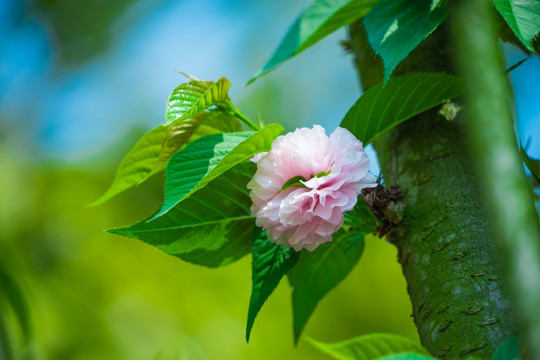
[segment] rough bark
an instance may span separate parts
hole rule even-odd
[[[503,279],[486,212],[479,196],[477,183],[458,120],[448,121],[434,109],[411,119],[377,140],[375,144],[386,185],[393,185],[393,147],[396,155],[397,182],[401,187],[405,208],[404,221],[387,237],[398,247],[398,260],[402,265],[412,305],[413,315],[423,345],[434,355],[440,358],[489,358],[500,343],[515,333],[514,316]],[[435,71],[452,72],[448,59],[449,50],[444,29],[439,29],[427,38],[396,70],[395,75],[418,71]],[[368,46],[362,25],[359,21],[350,27],[351,44],[364,91],[382,80],[381,64]]]
[[[504,76],[505,66],[500,45],[498,41],[496,24],[494,20],[496,12],[489,2],[482,0],[459,0],[451,3],[450,22],[457,55],[456,64],[466,84],[467,91],[464,98],[466,105],[464,128],[471,147],[471,155],[479,171],[483,194],[490,211],[489,215],[495,227],[495,239],[502,250],[505,267],[509,278],[519,326],[522,346],[529,359],[540,359],[540,252],[540,225],[532,194],[532,190],[525,175],[514,128],[511,105],[508,100],[511,94],[508,78]]]

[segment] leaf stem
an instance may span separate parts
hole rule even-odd
[[[227,102],[227,107],[229,111],[230,111],[247,125],[252,129],[256,131],[260,131],[260,127],[258,126],[254,123],[230,102]]]

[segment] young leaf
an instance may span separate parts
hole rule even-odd
[[[129,152],[124,158],[117,169],[113,182],[107,191],[98,199],[89,205],[94,206],[102,203],[108,200],[114,196],[144,181],[150,174],[153,170],[160,153],[163,143],[168,131],[168,126],[160,125],[145,134]]]
[[[209,112],[203,111],[192,118],[166,125],[160,125],[146,133],[128,153],[123,159],[116,172],[113,182],[107,191],[97,200],[89,206],[97,205],[132,187],[141,183],[164,168],[166,163],[174,153],[191,141],[205,135],[242,130],[238,119],[222,111],[215,110]]]
[[[319,41],[343,26],[347,25],[364,16],[377,0],[315,0],[313,4],[302,13],[295,21],[272,56],[253,78],[248,81],[248,85],[258,78],[270,72],[286,61]]]
[[[203,112],[204,116],[204,121],[199,126],[196,132],[192,136],[191,141],[193,141],[200,137],[220,133],[229,133],[242,131],[241,121],[235,116],[228,113],[227,111],[220,108],[217,108],[212,110]]]
[[[347,232],[342,229],[333,235],[333,241],[322,245],[313,252],[302,252],[298,262],[288,275],[289,281],[293,289],[292,297],[294,330],[295,342],[298,342],[299,337],[307,321],[320,300],[341,281],[346,277],[361,257],[364,247],[363,234],[356,232]]]
[[[336,359],[343,360],[364,360],[386,358],[385,356],[393,355],[403,353],[423,354],[428,355],[427,351],[419,344],[405,337],[392,334],[374,333],[365,335],[341,342],[332,344],[327,344],[308,338],[310,343],[322,351],[330,355]],[[426,359],[425,357],[406,357],[403,359],[418,360]]]
[[[187,83],[183,83],[174,89],[169,97],[166,107],[166,125],[175,121],[181,121],[192,117],[204,110],[212,106],[217,105],[227,100],[228,94],[228,90],[232,84],[225,78],[221,77],[217,82],[193,80]]]
[[[376,4],[364,18],[364,24],[369,42],[374,51],[381,56],[384,64],[384,82],[386,83],[396,66],[423,40],[440,25],[447,15],[447,10],[444,2],[427,0],[382,0]]]
[[[342,122],[341,126],[349,130],[366,145],[390,129],[410,118],[460,95],[463,91],[463,81],[458,77],[441,73],[415,73],[391,79],[386,85],[380,84],[368,89],[349,110]]]
[[[281,190],[279,191],[284,191],[291,187],[293,187],[306,188],[306,184],[305,186],[301,181],[307,182],[308,180],[302,176],[300,175],[299,175],[292,178],[285,182]]]
[[[540,32],[540,2],[537,0],[492,0],[493,4],[519,39],[530,51],[535,52],[533,45],[533,40]]]
[[[497,349],[491,358],[491,360],[521,360],[520,340],[518,336],[514,336],[505,340]]]
[[[192,118],[170,124],[159,155],[150,175],[162,170],[170,159],[176,152],[187,144],[201,137],[215,134],[233,132],[238,132],[242,130],[240,120],[233,116],[219,109],[211,111],[204,111],[196,115]]]
[[[144,220],[132,226],[108,230],[112,233],[141,240],[158,248],[170,255],[177,256],[191,262],[206,266],[221,266],[236,260],[247,253],[252,240],[252,227],[254,222],[250,210],[251,201],[249,197],[249,192],[246,185],[256,171],[256,165],[250,162],[245,162],[229,170],[189,197],[183,200],[168,212],[160,217],[148,221]],[[246,244],[241,246],[234,245],[237,241]]]
[[[278,124],[271,124],[255,133],[251,132],[220,134],[203,137],[191,143],[182,150],[174,155],[168,163],[166,172],[167,176],[165,188],[165,198],[163,207],[155,217],[161,216],[183,199],[188,197],[196,191],[204,187],[213,179],[234,166],[253,157],[257,153],[269,150],[273,141],[284,129]]]
[[[299,254],[291,248],[276,244],[268,240],[264,231],[256,227],[253,234],[254,238],[252,249],[252,290],[248,313],[246,332],[246,341],[249,342],[250,334],[254,321],[258,313],[262,306],[277,286],[281,280],[297,262]]]

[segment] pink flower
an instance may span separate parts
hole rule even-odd
[[[344,212],[352,210],[363,187],[375,187],[375,177],[369,173],[369,161],[359,140],[347,130],[339,127],[328,137],[321,126],[315,125],[312,129],[302,128],[277,138],[273,143],[270,151],[259,159],[254,158],[258,166],[256,173],[247,186],[251,191],[250,196],[253,203],[250,211],[256,218],[256,224],[266,230],[268,238],[277,244],[292,247],[298,252],[303,248],[312,251],[321,244],[332,240],[332,234],[342,226],[344,219]]]

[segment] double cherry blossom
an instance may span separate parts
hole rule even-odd
[[[375,186],[376,179],[369,171],[369,161],[360,141],[346,129],[338,127],[329,137],[321,126],[316,125],[312,128],[302,128],[277,138],[273,143],[269,152],[257,155],[253,160],[257,162],[257,171],[248,185],[252,202],[251,212],[256,218],[256,225],[266,230],[268,238],[275,243],[294,248],[297,252],[303,248],[312,251],[321,244],[332,240],[332,235],[342,226],[345,212],[352,210],[362,189]]]

